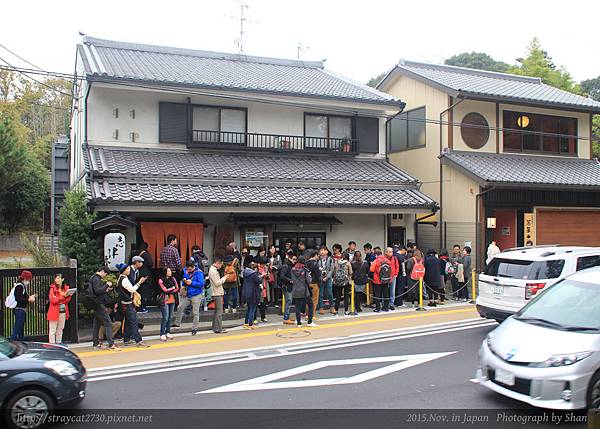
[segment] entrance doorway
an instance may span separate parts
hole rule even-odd
[[[516,218],[516,210],[502,210],[494,210],[493,214],[496,219],[496,227],[494,230],[493,237],[496,242],[498,247],[502,250],[505,250],[516,246],[517,231]],[[489,242],[485,244],[486,250]]]
[[[275,246],[279,250],[283,248],[286,241],[289,240],[295,245],[300,241],[304,241],[307,249],[318,249],[322,245],[326,243],[326,236],[325,232],[274,232],[273,237]]]
[[[387,246],[390,247],[396,242],[402,245],[406,244],[405,239],[406,231],[404,227],[388,227],[388,239]]]

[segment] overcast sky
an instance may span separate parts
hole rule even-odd
[[[537,36],[556,64],[565,66],[577,81],[600,76],[599,31],[594,27],[600,12],[600,1],[564,0],[441,1],[313,0],[245,0],[249,7],[245,12],[251,22],[246,22],[244,48],[247,54],[296,59],[298,43],[305,47],[301,55],[303,59],[327,59],[327,68],[362,82],[392,67],[400,58],[439,63],[451,55],[466,51],[485,52],[500,60],[513,64],[517,57],[525,55],[527,46],[533,37]],[[0,26],[0,43],[42,68],[54,71],[73,72],[75,45],[81,41],[79,30],[94,37],[125,41],[228,52],[238,52],[233,40],[239,37],[239,18],[240,4],[237,0],[204,1],[104,0],[97,2],[54,0],[6,0],[2,6],[2,22]],[[0,57],[16,65],[24,64],[0,48]]]

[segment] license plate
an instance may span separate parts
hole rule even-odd
[[[497,369],[495,372],[495,381],[496,381],[505,385],[509,386],[513,386],[515,383],[515,375],[507,371],[501,369]]]
[[[502,286],[494,285],[493,288],[493,294],[496,295],[503,295],[504,289],[504,287]]]

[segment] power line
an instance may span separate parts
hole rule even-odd
[[[0,45],[0,46],[14,56],[18,58],[28,64],[39,70],[43,70],[42,68],[36,65],[25,59],[16,53],[5,46],[1,44]]]
[[[35,78],[32,77],[26,72],[21,71],[20,69],[14,66],[7,61],[0,57],[0,61],[1,61],[8,65],[12,70],[17,72],[25,76],[29,79],[35,82],[56,92],[69,97],[73,97],[73,95],[69,93],[64,92]]]

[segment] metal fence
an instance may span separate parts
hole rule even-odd
[[[77,287],[77,274],[76,269],[67,267],[47,268],[0,269],[0,294],[2,309],[0,313],[1,336],[11,337],[14,321],[13,310],[6,308],[4,304],[6,298],[17,281],[20,273],[25,269],[33,273],[33,277],[26,291],[31,295],[37,294],[36,302],[28,304],[25,328],[25,336],[27,340],[48,342],[48,330],[47,312],[49,303],[49,291],[55,277],[59,273],[63,275],[65,283],[72,287]],[[70,317],[66,322],[63,337],[64,342],[78,343],[78,293],[76,293],[70,301],[69,306]]]

